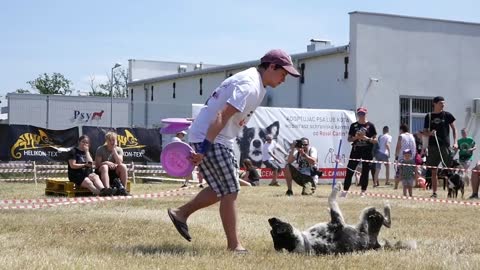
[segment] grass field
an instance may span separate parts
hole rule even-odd
[[[273,216],[283,218],[299,229],[304,229],[316,223],[328,220],[327,197],[330,191],[330,186],[320,186],[315,196],[300,196],[300,187],[295,187],[295,197],[284,197],[285,187],[262,187],[242,188],[239,198],[240,234],[243,244],[250,252],[246,255],[233,255],[225,250],[226,243],[218,212],[218,205],[198,211],[189,220],[190,232],[193,239],[191,243],[183,240],[173,227],[166,212],[167,208],[177,206],[190,198],[184,196],[149,199],[135,199],[53,207],[31,210],[0,210],[0,269],[276,269],[480,269],[480,206],[469,206],[390,199],[392,210],[392,227],[382,229],[379,237],[391,240],[416,240],[418,249],[408,251],[373,251],[336,256],[309,256],[279,253],[274,250],[267,219]],[[0,183],[0,199],[10,199],[43,198],[44,184]],[[338,201],[348,223],[356,223],[361,210],[368,206],[384,207],[381,198],[352,196]],[[132,194],[142,194],[160,192],[178,188],[179,184],[163,184],[132,184]],[[370,191],[379,193],[400,195],[401,191],[395,191],[390,187],[381,187]],[[428,197],[429,191],[414,190],[415,196]],[[199,191],[195,186],[188,191]],[[439,196],[445,198],[446,194],[442,191]]]

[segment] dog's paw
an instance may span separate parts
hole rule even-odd
[[[387,200],[385,201],[384,202],[384,209],[386,209],[390,210],[391,208],[390,202]]]
[[[342,190],[342,185],[339,181],[339,183],[336,183],[335,187],[334,185],[334,190],[336,190],[338,192]]]

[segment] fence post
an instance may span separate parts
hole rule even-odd
[[[132,176],[134,184],[136,184],[135,170],[135,166],[133,160],[131,164],[132,172]]]
[[[36,167],[36,163],[37,162],[33,161],[33,167],[34,179],[36,187],[37,187],[38,183],[37,182],[37,174]]]

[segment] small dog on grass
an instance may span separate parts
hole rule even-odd
[[[452,160],[450,165],[450,169],[441,169],[439,172],[439,179],[443,179],[443,186],[444,190],[448,189],[448,193],[447,198],[458,198],[458,192],[460,191],[462,199],[464,197],[465,179],[466,172],[462,170],[463,168],[457,160]]]
[[[384,248],[399,249],[412,249],[416,248],[416,242],[407,243],[401,242],[391,244],[387,241],[381,245],[378,241],[378,237],[380,230],[383,226],[390,228],[391,224],[390,211],[390,205],[386,202],[383,214],[372,207],[365,208],[362,212],[358,224],[354,225],[350,225],[346,224],[337,202],[336,197],[341,188],[339,183],[332,191],[328,200],[330,208],[331,221],[317,224],[302,232],[286,222],[274,217],[268,220],[271,227],[271,237],[272,235],[275,250],[280,251],[285,250],[296,253],[321,255],[324,254],[339,254],[358,251],[373,250]]]

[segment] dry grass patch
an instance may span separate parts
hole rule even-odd
[[[322,185],[314,196],[306,197],[298,195],[290,198],[284,196],[285,188],[263,186],[258,188],[244,188],[239,196],[240,234],[244,244],[251,253],[244,256],[235,256],[225,250],[226,245],[217,206],[204,209],[194,214],[189,221],[190,228],[193,239],[191,243],[184,240],[175,230],[165,210],[187,201],[190,197],[169,197],[154,199],[136,199],[65,206],[36,210],[2,210],[0,214],[0,266],[4,269],[299,269],[368,269],[373,267],[380,269],[480,269],[480,240],[478,226],[480,222],[480,207],[418,202],[392,199],[392,229],[383,228],[379,237],[391,240],[417,240],[418,249],[411,251],[374,251],[336,256],[307,256],[275,252],[269,232],[268,218],[276,216],[287,220],[301,230],[329,219],[326,200],[330,187]],[[44,184],[0,183],[0,199],[43,198]],[[351,196],[338,200],[348,223],[356,223],[361,210],[368,206],[383,207],[383,200],[378,198]],[[154,193],[178,188],[179,184],[138,184],[131,187],[134,194]],[[374,192],[399,195],[400,191],[384,188]],[[416,190],[414,195],[427,197],[429,192]],[[296,194],[301,193],[297,186]]]

